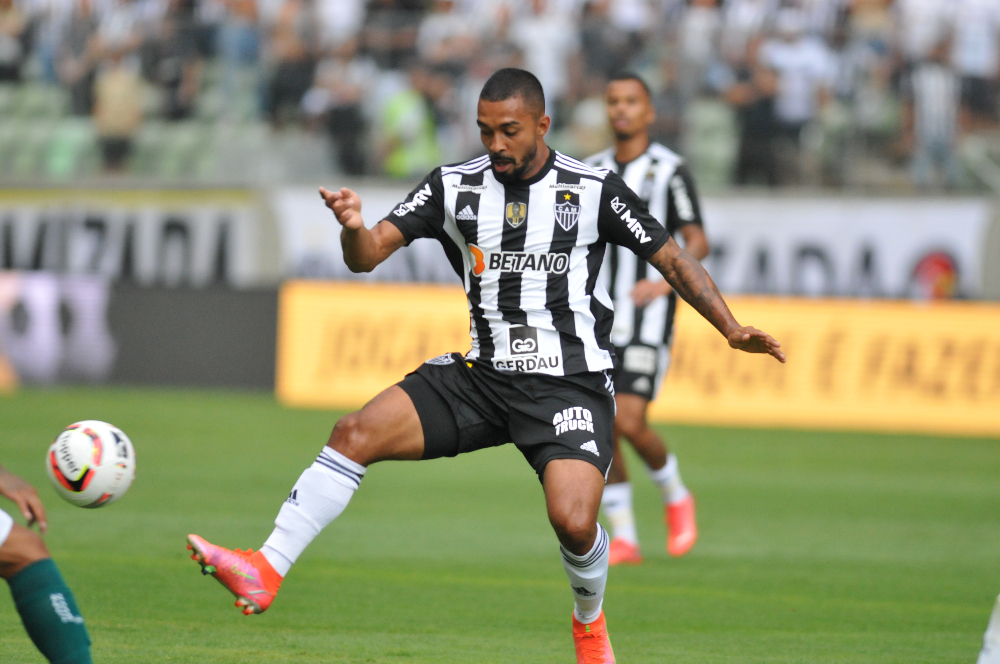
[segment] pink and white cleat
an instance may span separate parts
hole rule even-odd
[[[680,501],[665,505],[665,519],[668,531],[667,552],[674,557],[684,556],[696,543],[698,536],[695,515],[695,503],[693,495],[690,494]]]
[[[279,589],[283,579],[260,552],[231,550],[212,544],[197,535],[191,534],[187,537],[187,549],[193,552],[191,558],[201,565],[203,574],[213,576],[237,597],[236,606],[241,608],[244,615],[259,614],[266,610],[271,604]]]

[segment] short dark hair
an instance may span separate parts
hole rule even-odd
[[[648,96],[652,99],[652,94],[650,88],[643,78],[635,72],[629,71],[620,71],[611,76],[609,82],[622,81],[627,81],[629,80],[638,82],[642,87]]]
[[[523,97],[526,104],[540,116],[545,112],[545,100],[543,88],[536,76],[525,70],[517,68],[504,68],[497,71],[487,80],[480,94],[480,100],[494,102],[506,100],[519,95]]]

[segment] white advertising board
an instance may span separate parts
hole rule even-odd
[[[743,197],[716,197],[703,199],[703,213],[712,253],[704,264],[724,292],[817,296],[841,296],[922,298],[937,295],[976,298],[982,294],[986,241],[995,209],[988,200],[947,198]],[[369,274],[353,275],[344,263],[339,240],[340,228],[314,188],[287,188],[276,191],[270,200],[279,225],[286,277],[458,283],[437,241],[418,240]],[[356,189],[362,198],[365,222],[371,228],[408,195],[408,187],[364,186]]]

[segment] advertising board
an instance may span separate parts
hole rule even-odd
[[[650,413],[655,421],[714,425],[903,431],[1000,437],[1000,306],[988,304],[888,302],[735,296],[727,299],[739,321],[766,329],[781,341],[789,359],[785,366],[768,357],[732,351],[720,334],[685,304],[679,311],[671,371]],[[389,285],[299,281],[286,283],[280,294],[276,393],[280,401],[291,406],[354,409],[431,357],[450,351],[466,352],[469,348],[467,303],[458,287]]]

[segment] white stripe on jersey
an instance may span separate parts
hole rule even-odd
[[[611,294],[614,304],[615,315],[611,338],[614,345],[623,346],[636,340],[654,346],[663,344],[666,332],[668,304],[666,295],[657,298],[643,309],[638,332],[635,328],[636,308],[631,296],[635,283],[640,260],[630,251],[622,251],[610,245],[605,257],[599,282],[607,289],[612,281],[615,289]],[[682,161],[681,157],[661,144],[653,142],[644,153],[626,165],[624,172],[619,174],[632,191],[645,201],[653,217],[666,228],[671,181]],[[615,151],[611,148],[588,158],[586,162],[595,167],[617,172],[618,166],[614,159]],[[683,207],[686,214],[681,216],[687,220],[693,219],[693,207],[688,193],[681,182],[682,197],[674,195],[679,214]],[[645,271],[645,278],[651,281],[662,281],[663,277],[657,270],[650,268]],[[611,274],[612,262],[617,262],[616,275]]]
[[[441,168],[445,199],[445,230],[461,251],[466,269],[466,289],[469,293],[472,280],[478,276],[479,284],[478,304],[491,332],[492,352],[486,353],[474,320],[471,326],[472,349],[466,357],[491,361],[498,369],[517,368],[512,363],[522,359],[511,347],[510,330],[525,325],[536,330],[538,358],[558,358],[557,364],[532,371],[552,375],[609,369],[613,366],[610,352],[600,347],[595,332],[596,322],[587,290],[590,268],[588,261],[590,245],[599,241],[598,217],[605,171],[591,168],[557,154],[552,167],[543,178],[529,186],[527,204],[530,221],[524,228],[523,250],[517,252],[503,251],[504,233],[512,230],[506,219],[506,188],[496,180],[487,157],[457,166]],[[561,178],[568,173],[573,174],[565,189],[579,196],[580,214],[574,226],[576,236],[565,271],[567,303],[579,349],[579,366],[564,366],[564,342],[548,303],[551,271],[528,269],[519,272],[520,293],[516,307],[524,316],[524,324],[507,321],[501,301],[502,278],[510,271],[489,268],[491,255],[527,254],[550,255],[557,226],[554,209]],[[479,197],[477,219],[463,222],[475,224],[476,248],[483,253],[487,268],[479,275],[472,275],[476,260],[458,228],[459,192],[474,191]],[[463,185],[463,177],[480,176],[482,185]],[[601,291],[596,298],[610,309],[610,298]],[[476,305],[470,295],[470,315]]]

